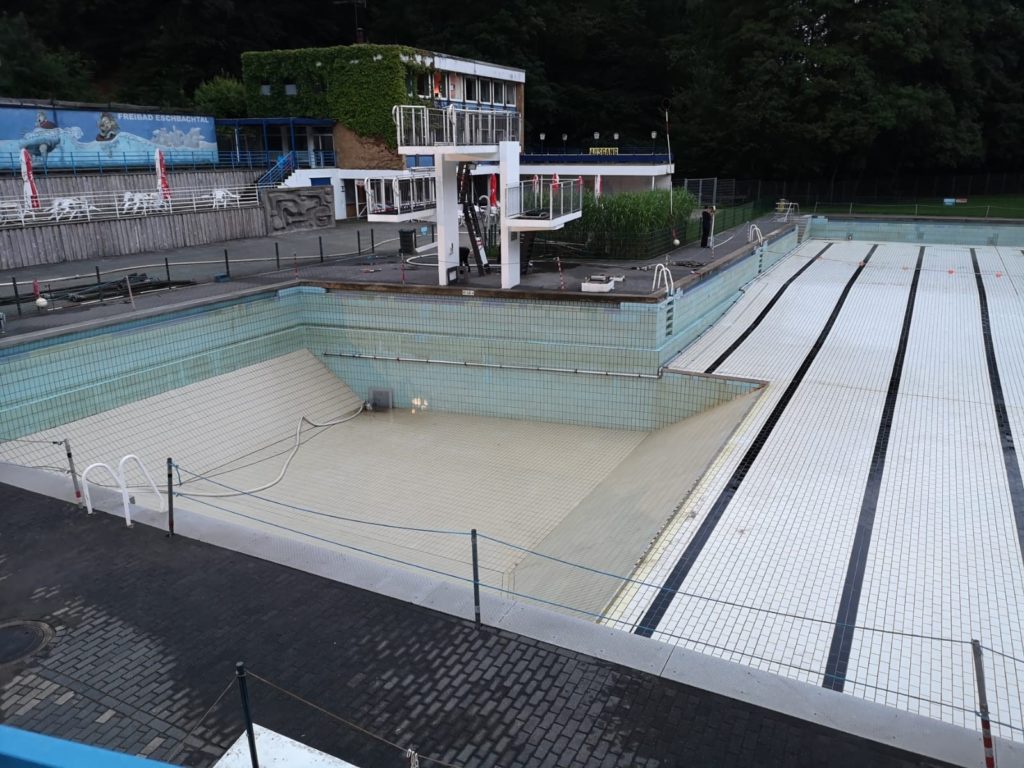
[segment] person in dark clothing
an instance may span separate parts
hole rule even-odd
[[[701,247],[706,249],[709,245],[709,241],[712,225],[712,214],[709,206],[705,205],[701,215]]]

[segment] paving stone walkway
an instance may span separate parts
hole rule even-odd
[[[491,629],[297,571],[141,526],[127,530],[121,520],[0,484],[0,620],[41,619],[55,628],[54,641],[28,661],[0,667],[0,720],[8,725],[191,766],[209,766],[239,736],[242,724],[233,663],[241,659],[258,674],[386,740],[457,766],[934,766],[938,763],[750,705],[505,632]],[[364,767],[409,765],[401,752],[253,679],[253,715],[260,724]],[[195,727],[223,692],[221,702]]]

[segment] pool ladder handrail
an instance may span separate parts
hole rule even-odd
[[[117,488],[121,492],[124,515],[127,527],[131,527],[130,503],[126,473],[126,465],[129,460],[133,460],[142,472],[154,494],[159,501],[159,512],[165,512],[165,502],[152,477],[138,456],[129,453],[120,460],[116,473],[109,464],[102,462],[97,462],[90,465],[83,471],[81,477],[87,511],[90,515],[94,513],[89,490],[88,475],[91,470],[98,468],[104,468],[114,481]]]
[[[763,235],[758,225],[754,223],[751,223],[748,228],[747,238],[749,243],[754,242],[755,236],[759,246],[763,244]]]
[[[656,265],[651,291],[653,293],[657,292],[663,284],[667,296],[672,293],[674,286],[674,279],[669,268],[664,264],[660,263]]]

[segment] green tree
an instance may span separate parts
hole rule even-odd
[[[0,93],[8,97],[58,99],[88,99],[94,96],[91,66],[84,57],[75,52],[47,46],[30,27],[24,15],[20,13],[12,16],[6,14],[0,15]]]
[[[193,103],[198,111],[220,118],[231,118],[246,117],[247,113],[244,87],[240,80],[223,75],[219,75],[210,80],[202,82],[195,90],[193,97]]]

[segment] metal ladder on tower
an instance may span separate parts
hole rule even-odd
[[[483,276],[491,271],[484,249],[484,242],[478,216],[472,200],[472,176],[470,170],[471,163],[464,162],[459,164],[458,179],[459,196],[463,211],[465,224],[470,241],[470,247],[476,263],[479,276]]]

